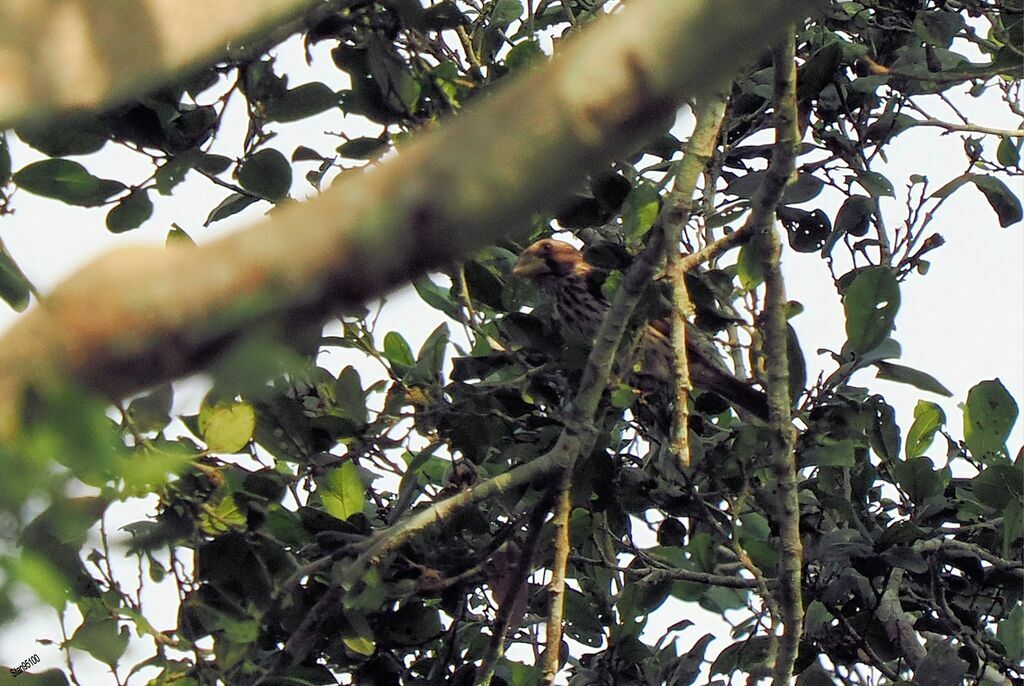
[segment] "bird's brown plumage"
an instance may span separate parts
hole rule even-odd
[[[528,246],[521,254],[513,270],[514,274],[532,281],[553,298],[557,314],[569,330],[586,339],[593,340],[608,308],[593,277],[593,269],[578,250],[570,244],[553,239],[543,239]],[[719,360],[714,358],[693,340],[694,332],[688,330],[686,349],[691,382],[699,389],[713,392],[735,405],[763,419],[767,419],[768,407],[765,395],[750,384],[734,376]],[[673,352],[666,328],[648,324],[643,331],[639,349],[640,362],[636,380],[644,387],[660,386],[659,392],[669,393],[673,387]]]

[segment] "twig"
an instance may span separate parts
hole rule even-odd
[[[544,522],[552,503],[553,490],[549,490],[534,509],[527,526],[527,536],[512,578],[499,602],[488,650],[478,670],[475,683],[479,686],[488,686],[491,681],[497,662],[504,653],[505,641],[515,614],[513,610],[519,604],[519,599],[525,594],[528,578],[533,568],[533,562],[537,545]]]

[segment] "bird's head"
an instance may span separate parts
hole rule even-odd
[[[512,270],[514,275],[542,284],[549,279],[564,277],[574,274],[585,277],[590,268],[584,260],[581,252],[568,243],[553,239],[542,239],[528,246],[520,255]]]

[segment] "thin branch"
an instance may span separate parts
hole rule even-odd
[[[676,383],[674,428],[671,449],[684,468],[690,465],[690,455],[688,437],[688,399],[691,388],[686,347],[686,325],[692,309],[685,281],[685,273],[681,268],[682,257],[678,246],[690,216],[694,193],[698,179],[713,157],[728,98],[728,92],[717,91],[699,103],[696,112],[696,123],[674,181],[674,187],[666,202],[667,209],[663,222],[668,263],[667,272],[671,281],[674,303],[671,321],[671,341],[674,352],[674,372]]]
[[[565,588],[567,566],[571,544],[570,538],[571,492],[571,468],[562,473],[558,489],[558,497],[554,520],[555,527],[554,548],[551,579],[548,587],[550,599],[545,635],[545,649],[540,667],[541,685],[548,686],[553,683],[561,664],[561,651]]]
[[[491,682],[497,662],[504,653],[506,639],[513,621],[516,617],[515,607],[524,607],[528,578],[532,571],[537,544],[546,518],[552,504],[553,491],[549,490],[534,509],[527,525],[527,537],[522,548],[519,559],[510,582],[500,600],[492,630],[492,634],[488,649],[478,670],[475,683],[479,686],[488,686]]]
[[[802,633],[803,613],[801,586],[803,554],[799,528],[799,507],[794,447],[794,430],[792,425],[787,348],[787,298],[781,268],[781,240],[775,227],[774,212],[785,186],[793,175],[800,138],[797,116],[795,43],[791,33],[772,51],[775,70],[774,97],[776,142],[764,185],[754,200],[755,207],[762,207],[765,220],[757,232],[765,281],[765,300],[762,328],[767,369],[766,390],[769,406],[769,423],[772,429],[769,465],[778,490],[778,509],[774,514],[779,531],[778,602],[784,632],[780,641],[773,672],[773,683],[777,686],[789,685]]]

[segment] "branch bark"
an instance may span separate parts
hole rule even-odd
[[[128,2],[7,2],[0,4],[0,130],[53,110],[97,107],[149,88],[181,69],[224,55],[230,43],[239,47],[248,38],[320,4],[315,0],[220,0],[212,3],[205,0],[148,0]]]
[[[802,544],[799,528],[799,506],[794,448],[795,433],[792,425],[787,346],[787,297],[781,270],[781,240],[775,225],[775,211],[783,191],[793,174],[800,140],[797,115],[795,40],[789,33],[773,51],[775,74],[773,99],[776,139],[766,181],[753,201],[755,214],[763,218],[756,231],[765,279],[765,304],[762,329],[767,367],[766,391],[768,398],[771,435],[769,465],[778,490],[778,509],[775,515],[779,532],[778,609],[783,627],[773,670],[773,683],[779,686],[789,685],[803,629],[802,576]]]
[[[100,258],[63,283],[39,306],[24,316],[0,341],[0,438],[17,433],[20,400],[28,388],[72,380],[114,399],[200,369],[247,332],[260,328],[318,324],[339,308],[361,303],[524,226],[534,213],[549,208],[581,174],[630,151],[661,130],[681,102],[706,86],[708,73],[719,79],[744,63],[790,20],[806,14],[813,2],[726,0],[678,3],[673,0],[640,0],[582,32],[550,63],[511,82],[432,133],[420,136],[393,160],[368,173],[343,178],[317,199],[284,207],[269,220],[197,249],[124,248]]]

